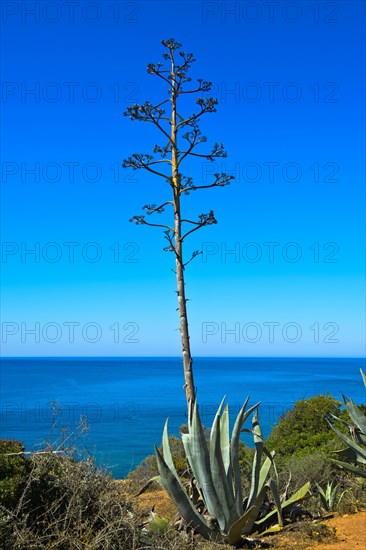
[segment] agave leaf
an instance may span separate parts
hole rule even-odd
[[[267,535],[274,534],[279,532],[282,531],[283,527],[277,524],[270,527],[264,531],[260,533],[260,535],[261,537]]]
[[[162,439],[163,456],[166,463],[169,468],[178,480],[179,479],[176,471],[172,457],[169,443],[168,430],[168,419],[167,419],[164,427]]]
[[[188,462],[193,474],[193,476],[197,481],[197,476],[195,471],[194,462],[191,455],[190,444],[190,434],[182,434],[182,441],[187,459]]]
[[[357,455],[355,451],[349,447],[346,448],[341,450],[335,451],[332,452],[337,455],[338,458],[343,459],[347,459],[356,462],[356,459]]]
[[[259,406],[259,402],[253,406],[246,412],[245,411],[250,397],[248,396],[237,416],[234,426],[231,439],[231,457],[233,474],[234,492],[237,512],[239,516],[243,516],[243,496],[238,453],[239,449],[240,433],[244,423],[249,414]]]
[[[328,481],[325,494],[326,499],[329,501],[329,497],[330,497],[332,487],[332,483],[329,483]]]
[[[186,438],[184,444],[188,448],[190,456],[190,463],[198,485],[202,492],[209,514],[216,518],[222,531],[225,526],[225,517],[213,483],[210,465],[210,458],[203,428],[200,419],[197,404],[195,404],[193,412],[191,431]]]
[[[352,399],[349,399],[343,395],[343,399],[345,403],[348,413],[353,422],[357,426],[361,433],[360,435],[363,440],[362,435],[364,436],[365,440],[363,443],[366,443],[366,417],[357,405],[353,401]]]
[[[230,484],[232,488],[231,479],[231,472],[230,468],[231,464],[230,449],[229,422],[229,411],[228,404],[225,408],[220,420],[220,444],[222,457],[225,470],[227,478]]]
[[[259,512],[259,507],[253,506],[245,512],[231,527],[228,534],[227,541],[228,545],[237,545],[241,540],[241,536],[245,526],[248,523],[253,524],[254,520],[257,516]]]
[[[310,483],[311,482],[307,482],[297,491],[288,499],[282,504],[282,511],[283,511],[290,506],[296,503],[297,502],[299,502],[305,498],[309,495]]]
[[[321,502],[325,510],[329,511],[329,503],[327,499],[327,495],[321,487],[316,481],[315,484],[317,488],[318,493],[320,497]],[[329,487],[329,483],[327,486],[327,491]]]
[[[248,500],[247,507],[248,508],[253,505],[258,493],[261,465],[261,461],[263,450],[264,445],[263,438],[258,420],[258,415],[256,410],[253,419],[253,432],[255,447],[256,447],[255,454],[253,460],[252,477],[250,493]]]
[[[339,483],[333,488],[331,483],[331,490],[329,494],[329,499],[330,509],[332,510],[334,505],[335,499],[337,495],[338,489],[340,485],[340,483]]]
[[[248,534],[253,531],[253,527],[256,522],[260,509],[264,501],[267,491],[267,485],[264,485],[257,495],[256,499],[253,506],[256,511],[257,509],[256,515],[253,510],[253,512],[244,527],[243,526],[242,534]]]
[[[310,481],[303,485],[303,486],[281,505],[281,510],[282,514],[287,508],[300,501],[307,497],[309,493]],[[273,510],[263,518],[254,523],[258,526],[264,526],[271,523],[273,521],[277,511]]]
[[[360,369],[361,375],[362,376],[365,387],[366,389],[366,376],[362,369]]]
[[[161,484],[160,476],[158,475],[153,477],[149,480],[147,482],[134,496],[133,494],[133,498],[135,498],[139,496],[145,492],[151,485],[154,482]]]
[[[194,527],[197,532],[207,539],[215,536],[215,532],[208,527],[206,523],[194,507],[182,485],[171,471],[165,461],[158,448],[155,445],[155,452],[159,471],[162,484],[177,508],[180,514],[188,524]]]
[[[271,465],[275,465],[274,464],[273,460],[274,452],[273,450],[273,455],[270,454],[266,459],[263,464],[260,470],[259,480],[258,484],[258,488],[257,491],[259,492],[262,488],[266,482],[266,481]],[[265,447],[263,450],[266,451]]]
[[[326,500],[326,495],[324,491],[320,485],[315,481],[315,484],[317,488],[319,494],[322,498],[322,499]]]
[[[241,517],[244,511],[243,506],[243,499],[242,486],[238,453],[239,449],[240,433],[242,427],[245,410],[249,400],[249,395],[245,401],[242,407],[237,416],[234,426],[231,439],[231,456],[233,475],[233,487],[235,499],[237,514]]]
[[[225,395],[222,400],[216,413],[217,414],[220,416],[221,416],[222,410],[226,399],[226,395]]]
[[[340,418],[333,414],[331,414],[332,418],[333,418],[341,423],[346,427],[349,429],[351,428],[351,427],[350,423],[341,418]]]
[[[364,469],[359,468],[351,464],[332,459],[331,460],[332,462],[336,464],[341,468],[353,473],[361,477],[366,479],[366,470]]]
[[[325,509],[329,512],[333,511],[334,502],[337,495],[338,487],[339,487],[339,483],[333,488],[333,480],[330,484],[328,481],[325,491],[323,490],[317,482],[315,482],[321,501]]]
[[[356,460],[361,463],[365,463],[366,465],[366,449],[364,449],[360,446],[353,440],[348,437],[341,432],[328,421],[329,424],[334,432],[351,448],[356,452],[357,456]]]
[[[271,478],[268,483],[268,485],[272,493],[275,503],[277,512],[278,520],[278,525],[282,527],[283,527],[282,506],[281,501],[276,482]]]
[[[220,428],[220,416],[216,415],[212,431],[212,439],[210,449],[210,461],[213,483],[219,500],[221,504],[226,524],[224,530],[226,533],[228,530],[230,525],[239,518],[235,510],[235,504],[232,486],[228,481],[222,457],[220,443],[221,439]]]
[[[263,444],[264,439],[260,428],[258,417],[258,410],[256,410],[253,419],[252,423],[253,427],[253,431],[254,441],[255,444],[260,443],[258,444]]]
[[[226,399],[226,397],[225,395],[221,402],[215,415],[213,421],[210,434],[210,442],[212,441],[213,429],[213,428],[216,418],[217,415],[221,416],[223,406]]]

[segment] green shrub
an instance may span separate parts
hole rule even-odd
[[[343,478],[343,489],[340,500],[337,504],[337,510],[342,514],[349,514],[358,512],[366,508],[366,481],[361,478],[356,478],[353,476],[349,476],[351,477]]]
[[[13,439],[0,440],[0,506],[6,509],[14,507],[20,496],[27,468],[27,461],[23,453],[25,449],[22,443]],[[14,454],[11,453],[21,453],[12,455]]]
[[[344,414],[341,410],[341,402],[337,400],[328,394],[324,395],[320,395],[297,401],[292,409],[288,411],[279,419],[279,423],[274,427],[266,443],[268,448],[276,451],[276,457],[284,457],[292,455],[302,456],[315,451],[320,451],[325,453],[335,449],[337,445],[335,435],[325,420],[331,413],[341,418]]]

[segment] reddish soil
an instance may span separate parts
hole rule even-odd
[[[350,550],[355,549],[366,550],[366,511],[362,511],[355,514],[340,516],[336,516],[324,522],[330,527],[334,527],[336,531],[337,542],[327,543],[320,543],[312,546],[308,546],[306,550],[313,548],[321,550]]]
[[[329,515],[322,520],[311,522],[316,534],[318,524],[320,533],[322,524],[327,526],[332,535],[329,541],[316,542],[311,539],[306,530],[300,528],[293,531],[284,532],[262,539],[271,544],[273,549],[290,550],[351,550],[355,549],[366,550],[366,511],[361,511],[355,514],[341,516],[337,514]],[[160,515],[168,519],[174,517],[175,513],[175,509],[165,491],[160,489],[152,489],[136,498],[138,505],[145,509],[155,507],[155,511]]]

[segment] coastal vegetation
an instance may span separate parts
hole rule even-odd
[[[13,440],[0,440],[0,547],[5,550],[39,548],[80,549],[167,549],[221,548],[233,541],[211,519],[216,541],[204,541],[192,526],[188,528],[171,502],[163,516],[155,511],[154,495],[158,494],[158,479],[159,469],[156,458],[171,453],[170,468],[174,468],[182,490],[186,492],[199,514],[205,513],[205,499],[201,500],[197,482],[189,460],[181,439],[164,432],[164,442],[155,455],[148,457],[122,482],[116,481],[98,466],[90,455],[76,440],[86,427],[82,425],[78,434],[67,434],[64,427],[62,435],[35,452],[26,452],[21,442]],[[230,437],[235,446],[230,456],[227,446],[219,443],[218,432],[219,418],[223,418],[223,433],[227,434],[225,425],[228,420],[227,408],[221,407],[221,414],[215,416],[214,431],[201,426],[197,416],[191,430],[191,437],[196,437],[194,432],[198,427],[208,453],[216,453],[220,449],[217,462],[212,462],[212,468],[225,456],[226,465],[230,457],[230,466],[237,495],[241,495],[238,504],[251,512],[243,523],[249,532],[236,539],[235,543],[253,547],[253,539],[258,546],[275,543],[279,526],[285,534],[289,528],[297,530],[308,543],[333,536],[321,520],[329,510],[344,513],[358,512],[366,507],[366,479],[352,471],[352,456],[348,460],[349,470],[340,466],[333,458],[340,436],[329,425],[327,419],[335,407],[345,423],[353,422],[346,409],[339,408],[337,400],[326,394],[298,402],[277,423],[264,446],[260,434],[257,414],[258,404],[245,412],[252,412],[254,447],[249,447],[236,439],[244,415],[239,413],[239,422]],[[299,410],[306,410],[304,401],[311,401],[311,414],[323,419],[310,427],[313,436],[304,447],[302,437],[304,425],[294,422],[291,435],[292,447],[284,445],[284,449],[276,455],[276,471],[273,462],[273,452],[267,454],[263,449],[275,443],[281,448],[280,433],[290,417],[295,418]],[[249,516],[254,513],[249,501],[257,500],[259,513],[249,529]],[[139,505],[139,494],[149,490],[148,506]],[[358,422],[366,418],[363,408],[359,406]],[[181,427],[181,433],[188,439],[187,427]],[[326,434],[323,445],[319,444],[322,435]],[[212,476],[220,476],[219,472],[212,470]],[[328,403],[329,409],[324,412],[324,403]],[[239,467],[239,478],[233,473]],[[346,438],[346,428],[341,434]]]

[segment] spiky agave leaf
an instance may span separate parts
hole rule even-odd
[[[282,505],[276,482],[271,478],[268,482],[268,486],[273,496],[276,507],[277,514],[278,520],[278,525],[279,527],[283,527]]]
[[[244,513],[243,502],[243,497],[240,469],[239,458],[239,450],[240,434],[245,421],[251,413],[259,407],[260,401],[251,407],[246,412],[246,407],[250,398],[248,396],[237,416],[234,426],[231,439],[231,460],[233,475],[233,484],[236,507],[238,515],[241,517]]]
[[[258,419],[258,412],[256,409],[253,419],[253,432],[255,447],[255,454],[253,459],[252,478],[249,499],[248,498],[247,508],[253,505],[258,493],[258,488],[260,476],[262,454],[263,454],[264,443]]]
[[[366,448],[364,449],[353,440],[341,432],[334,426],[328,421],[333,431],[356,453],[356,458],[357,462],[364,464],[366,464]]]
[[[266,482],[271,466],[273,466],[274,467],[276,476],[277,476],[277,470],[276,470],[273,458],[276,452],[272,451],[267,457],[263,463],[261,468],[260,471],[257,492],[259,492],[260,491]],[[264,447],[263,449],[265,453],[266,452],[266,448]]]
[[[333,482],[327,483],[325,492],[320,485],[316,481],[315,483],[316,487],[322,503],[325,510],[329,511],[333,510],[334,503],[338,489],[340,484],[338,483],[333,489]]]
[[[361,368],[360,370],[361,374],[365,387],[366,389],[366,376],[363,370]]]
[[[263,486],[261,490],[257,493],[255,501],[253,505],[250,509],[248,510],[253,509],[257,510],[257,514],[251,514],[246,523],[243,527],[242,534],[248,534],[253,531],[253,527],[254,527],[256,519],[257,519],[259,511],[264,501],[267,491],[267,485]]]
[[[223,460],[221,448],[220,417],[217,413],[212,430],[212,438],[210,448],[210,463],[213,483],[219,500],[222,506],[223,513],[225,517],[225,532],[228,532],[230,526],[239,519],[236,509],[232,485],[228,480]]]
[[[155,451],[161,482],[165,489],[167,491],[182,517],[190,525],[207,540],[219,540],[222,538],[220,532],[215,531],[209,527],[193,505],[182,485],[169,468],[159,450],[155,445]]]
[[[228,481],[232,488],[231,473],[231,459],[230,442],[229,413],[229,409],[227,404],[220,418],[220,443],[223,462],[226,474]]]
[[[283,503],[281,505],[281,513],[283,514],[286,509],[295,504],[301,501],[305,498],[310,495],[310,482],[308,482],[305,484],[288,499]],[[274,511],[269,512],[265,517],[255,522],[255,526],[259,529],[264,528],[272,523],[277,513],[277,510],[272,510]]]
[[[176,478],[179,480],[179,478],[174,465],[173,459],[171,453],[169,442],[168,429],[168,423],[169,419],[167,419],[165,423],[163,433],[162,440],[163,456],[166,463],[169,468]]]
[[[366,445],[366,417],[358,406],[354,403],[352,399],[348,399],[346,396],[342,395],[346,406],[347,411],[351,419],[358,429],[357,436],[364,445]]]
[[[352,400],[347,398],[343,394],[343,398],[349,415],[354,424],[354,426],[338,418],[334,415],[331,415],[334,419],[339,420],[348,428],[351,433],[352,438],[348,437],[339,430],[327,419],[329,426],[348,447],[340,451],[336,451],[339,457],[343,458],[347,458],[361,464],[366,464],[366,418],[362,411]],[[333,459],[332,462],[339,466],[339,467],[364,478],[366,478],[366,471],[352,464]],[[366,376],[362,369],[360,369],[361,375],[366,388]]]
[[[333,463],[337,465],[341,468],[355,474],[355,475],[366,479],[366,470],[353,465],[349,463],[342,462],[334,459],[331,459]]]
[[[203,427],[200,420],[197,403],[195,403],[193,410],[192,423],[189,429],[189,433],[182,435],[183,442],[187,457],[194,476],[203,495],[209,514],[217,519],[220,529],[224,530],[226,525],[225,515],[217,495],[216,490],[212,478],[212,474],[210,466],[210,457],[205,436]]]
[[[245,530],[245,526],[254,524],[255,519],[258,515],[259,511],[259,507],[253,506],[250,509],[246,510],[244,514],[232,525],[229,531],[227,538],[227,543],[231,545],[238,545],[242,538],[242,534],[243,534]]]

